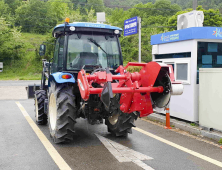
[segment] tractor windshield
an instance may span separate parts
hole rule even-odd
[[[102,35],[82,34],[73,34],[69,36],[68,46],[67,63],[67,69],[70,70],[79,70],[85,65],[92,65],[99,66],[103,68],[107,68],[108,67],[111,69],[116,69],[120,64],[120,52],[118,43],[116,35]]]

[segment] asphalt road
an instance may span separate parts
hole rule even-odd
[[[116,158],[99,139],[95,134],[99,135],[128,148],[153,158],[154,159],[141,161],[148,166],[156,170],[218,170],[222,168],[216,165],[218,162],[222,164],[222,149],[215,146],[189,137],[147,122],[140,119],[136,121],[136,126],[140,129],[157,136],[167,141],[165,143],[158,138],[142,133],[135,129],[132,134],[122,138],[116,138],[109,134],[104,124],[94,125],[89,125],[85,119],[77,119],[75,139],[71,144],[54,144],[50,138],[49,131],[47,126],[38,126],[48,140],[72,170],[139,170],[144,169],[133,162],[119,162]],[[11,96],[8,100],[4,89],[8,90],[12,89],[16,92],[19,87],[23,87],[31,82],[24,82],[0,81],[0,105],[0,169],[5,170],[50,170],[54,170],[59,169],[60,162],[55,162],[52,155],[48,152],[42,143],[40,138],[36,134],[26,119],[19,108],[16,103],[17,100],[24,108],[33,121],[35,121],[34,112],[34,103],[33,99],[24,99],[25,94],[15,93],[7,94]],[[178,146],[185,148],[185,150],[178,149],[174,145],[170,145],[172,142]],[[191,155],[187,150],[198,154]]]

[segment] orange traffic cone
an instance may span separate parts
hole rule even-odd
[[[172,129],[170,126],[170,112],[169,103],[166,108],[166,126],[163,128],[168,129]]]

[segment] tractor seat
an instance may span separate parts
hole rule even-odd
[[[96,54],[89,52],[81,52],[80,54],[80,58],[78,63],[78,67],[81,69],[84,65],[96,65],[100,64],[98,62],[98,56]]]

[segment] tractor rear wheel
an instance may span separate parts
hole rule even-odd
[[[38,125],[46,125],[47,123],[47,116],[45,112],[44,111],[44,102],[47,97],[46,92],[45,90],[39,90],[35,91],[35,113],[36,121]]]
[[[126,136],[129,134],[127,133],[132,133],[132,127],[135,127],[134,122],[137,118],[137,116],[133,113],[124,113],[120,110],[120,106],[117,99],[113,99],[116,100],[113,106],[114,107],[112,113],[112,115],[108,117],[105,121],[106,126],[107,124],[108,132],[116,136]],[[116,94],[115,98],[119,98]]]
[[[76,122],[77,112],[75,101],[75,97],[73,94],[73,86],[71,86],[67,84],[56,84],[53,80],[50,84],[49,91],[49,112],[48,110],[49,116],[49,126],[50,134],[53,139],[54,142],[57,143],[69,142],[73,140],[74,130],[74,126]]]

